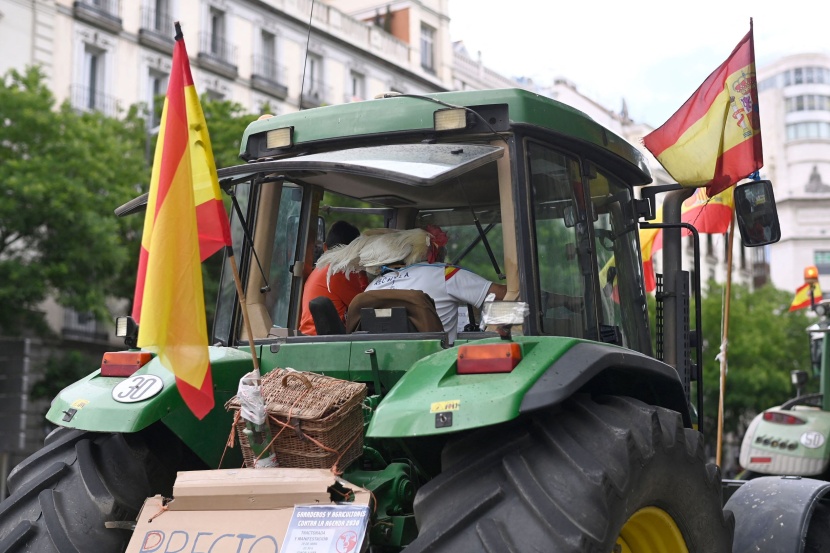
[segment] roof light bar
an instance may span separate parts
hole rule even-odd
[[[267,131],[266,136],[266,149],[285,148],[293,145],[293,127],[285,127]]]
[[[467,115],[467,110],[462,108],[452,108],[448,109],[438,110],[434,112],[434,129],[437,131],[441,131],[459,129],[463,129],[468,126]]]

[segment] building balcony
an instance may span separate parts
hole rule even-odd
[[[301,102],[301,107],[306,108],[319,107],[330,103],[330,87],[321,84],[317,84],[312,87],[303,91]]]
[[[116,116],[119,108],[118,100],[114,97],[82,85],[75,85],[71,87],[70,95],[72,108],[84,112],[99,112],[111,117]]]
[[[73,5],[73,14],[75,18],[83,21],[113,33],[119,33],[122,29],[122,21],[120,17],[120,0],[76,0]]]
[[[252,61],[251,87],[259,91],[282,100],[286,98],[288,94],[288,89],[285,84],[285,71],[283,67],[276,63],[275,59],[269,56],[254,55]]]
[[[81,313],[71,309],[65,309],[63,326],[61,330],[61,336],[67,340],[99,343],[108,341],[111,333],[102,325],[91,314]]]
[[[166,54],[172,54],[174,43],[174,27],[173,20],[169,13],[157,10],[151,6],[143,6],[141,12],[141,26],[139,30],[139,42],[144,45]]]
[[[198,54],[198,60],[200,66],[213,72],[228,78],[234,78],[238,75],[237,62],[237,47],[219,36],[211,33],[204,32],[200,34],[200,50]]]

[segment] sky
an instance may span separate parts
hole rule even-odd
[[[624,98],[631,119],[658,127],[675,112],[728,56],[750,29],[750,17],[754,28],[756,68],[788,54],[818,52],[830,55],[830,0],[752,0],[744,2],[705,0],[678,2],[666,0],[449,0],[450,32],[453,41],[461,40],[474,60],[480,52],[485,66],[509,77],[527,76],[543,86],[562,76],[575,84],[579,92],[615,111],[620,111]]]

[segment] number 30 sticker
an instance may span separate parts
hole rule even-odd
[[[143,375],[134,375],[115,386],[112,391],[112,396],[115,401],[123,403],[131,403],[143,401],[151,398],[160,393],[164,386],[162,379],[157,376],[145,374]]]

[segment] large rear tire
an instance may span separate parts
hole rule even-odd
[[[705,462],[701,434],[683,427],[679,413],[645,404],[632,398],[610,396],[594,398],[575,396],[559,407],[516,422],[471,433],[447,446],[441,461],[445,471],[422,488],[415,498],[415,514],[420,533],[406,553],[425,551],[480,552],[523,552],[527,551],[656,553],[669,552],[727,553],[731,550],[733,518],[722,510],[719,469]]]
[[[124,552],[132,532],[120,528],[133,523],[145,499],[156,494],[170,495],[177,470],[195,469],[198,464],[191,452],[165,428],[158,424],[136,434],[97,433],[66,429],[59,429],[48,436],[42,449],[25,460],[12,471],[7,481],[11,495],[0,504],[0,553],[30,551],[41,553],[109,553]]]

